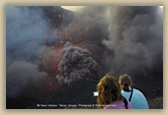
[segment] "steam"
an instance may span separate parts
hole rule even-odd
[[[99,72],[100,70],[98,65],[95,60],[91,57],[91,52],[90,54],[89,50],[80,48],[81,47],[73,46],[72,46],[70,42],[67,42],[61,52],[61,59],[62,59],[58,66],[58,69],[61,74],[61,76],[57,75],[56,77],[60,83],[61,84],[69,84],[73,81],[77,79],[92,79],[99,78],[101,77]]]

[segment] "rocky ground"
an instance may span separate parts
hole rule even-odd
[[[89,80],[91,81],[84,80],[80,80],[74,82],[70,85],[58,91],[45,100],[39,102],[30,107],[27,108],[30,109],[72,109],[70,108],[79,109],[93,109],[97,108],[96,103],[96,97],[93,96],[93,92],[96,91],[96,86],[99,81],[97,80]],[[150,110],[151,109],[163,109],[163,78],[162,76],[160,77],[154,77],[156,78],[150,77],[139,77],[134,80],[133,79],[134,83],[133,87],[137,88],[141,91],[142,91],[146,98],[148,102]]]

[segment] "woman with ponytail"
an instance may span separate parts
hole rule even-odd
[[[119,80],[119,84],[122,90],[121,89],[121,94],[128,100],[129,100],[132,105],[133,109],[149,109],[149,107],[146,99],[142,92],[137,89],[133,88],[132,87],[132,83],[133,85],[131,78],[131,77],[126,74],[122,75],[120,75]]]
[[[131,103],[122,96],[121,91],[120,85],[118,83],[117,79],[114,77],[108,74],[106,74],[100,81],[97,86],[98,95],[97,100],[97,104],[99,105],[98,108],[105,109],[132,109],[132,107]]]

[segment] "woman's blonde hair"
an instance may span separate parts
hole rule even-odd
[[[121,94],[121,89],[116,78],[108,74],[106,74],[100,81],[97,86],[98,94],[99,94],[97,98],[97,104],[100,104],[99,108],[104,108],[104,107],[112,102],[120,100],[124,99],[123,98],[123,96]]]
[[[121,87],[124,91],[130,91],[129,88],[129,87],[132,83],[131,77],[126,74],[122,75],[120,75],[119,79],[119,83]]]

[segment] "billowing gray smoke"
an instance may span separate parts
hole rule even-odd
[[[108,29],[109,33],[108,36],[108,40],[103,41],[104,45],[111,49],[114,53],[114,57],[112,58],[108,56],[105,59],[105,61],[108,61],[111,66],[109,66],[113,73],[115,74],[119,74],[128,73],[134,75],[137,73],[140,73],[145,75],[147,71],[151,71],[157,68],[157,69],[162,68],[163,64],[163,12],[161,8],[157,7],[109,7],[107,10],[107,20],[109,24]]]
[[[38,93],[39,96],[38,99],[40,99],[40,96],[45,98],[45,94],[41,95],[39,94],[45,92],[46,94],[50,92],[54,88],[51,88],[56,86],[54,81],[54,77],[52,80],[50,78],[51,83],[45,83],[43,82],[49,80],[50,75],[44,71],[42,72],[39,71],[39,65],[41,64],[41,60],[40,56],[44,54],[47,50],[48,48],[45,44],[46,37],[44,35],[48,36],[49,39],[49,34],[47,33],[53,33],[55,32],[48,28],[47,21],[45,20],[44,13],[42,7],[37,7],[15,6],[7,6],[6,9],[6,74],[7,72],[6,81],[6,89],[7,98],[16,98],[18,95],[37,99],[37,95],[36,96],[33,94]],[[48,84],[53,86],[49,88],[51,89],[45,91],[44,87],[46,88]],[[29,92],[28,94],[25,92]]]
[[[74,31],[69,30],[69,32],[72,32],[72,37],[82,41],[78,45],[85,48],[88,47],[97,63],[102,66],[103,73],[110,72],[116,77],[122,74],[126,73],[132,76],[139,75],[137,74],[147,76],[147,73],[158,70],[158,71],[163,72],[163,67],[162,69],[163,63],[163,10],[157,6],[143,6],[135,7],[137,6],[125,7],[103,7],[89,6],[77,11],[75,15],[71,24]],[[81,32],[83,34],[78,34]],[[89,29],[85,28],[89,27]],[[80,30],[76,29],[80,28]]]
[[[69,42],[67,42],[63,48],[61,52],[61,59],[62,59],[58,66],[58,71],[60,72],[61,76],[57,75],[56,77],[61,85],[65,84],[69,84],[73,81],[79,79],[94,79],[99,78],[101,77],[99,72],[100,70],[99,66],[98,65],[95,60],[91,57],[91,51],[90,53],[88,49],[83,49],[79,47],[75,46],[71,46],[73,45]]]

